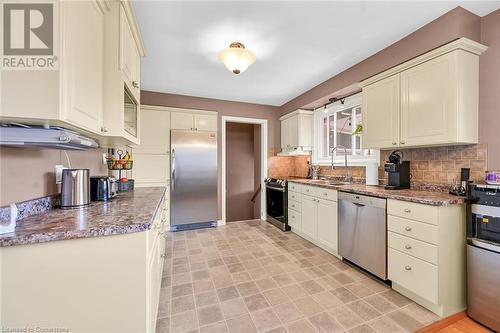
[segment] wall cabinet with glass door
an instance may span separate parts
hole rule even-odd
[[[479,75],[479,55],[486,50],[485,46],[464,38],[459,39],[362,82],[363,90],[363,111],[365,115],[364,134],[364,146],[371,148],[387,148],[428,146],[454,144],[472,144],[478,142],[478,105]]]

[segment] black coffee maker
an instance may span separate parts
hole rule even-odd
[[[388,183],[385,187],[385,189],[393,190],[398,189],[410,189],[410,161],[403,161],[403,152],[398,150],[391,152],[388,158],[389,161],[385,163],[385,172],[387,172]]]

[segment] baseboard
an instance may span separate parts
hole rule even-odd
[[[222,226],[226,225],[226,222],[223,220],[217,220],[217,226],[220,227],[218,226]]]
[[[467,317],[465,311],[464,311],[457,313],[448,317],[444,318],[425,327],[417,331],[417,333],[435,333],[466,317]]]

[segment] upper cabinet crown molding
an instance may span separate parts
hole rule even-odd
[[[280,117],[279,120],[281,121],[287,119],[296,115],[302,114],[311,115],[313,114],[313,111],[301,109],[298,109],[294,111],[286,114]]]
[[[438,57],[455,50],[463,50],[480,56],[488,47],[484,45],[464,37],[463,37],[456,40],[430,51],[389,69],[381,73],[377,74],[362,81],[359,86],[362,88],[375,82],[401,72],[412,67],[428,61],[434,58]]]
[[[121,5],[122,5],[130,27],[132,34],[141,57],[145,57],[145,49],[144,44],[140,30],[137,23],[137,19],[134,11],[132,7],[132,1],[124,0],[120,0]]]

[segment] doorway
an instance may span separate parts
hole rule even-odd
[[[223,179],[222,204],[223,222],[230,222],[259,219],[265,216],[265,194],[263,188],[263,181],[267,174],[267,120],[230,117],[222,117],[222,141],[223,151],[222,162],[223,166],[222,175]]]

